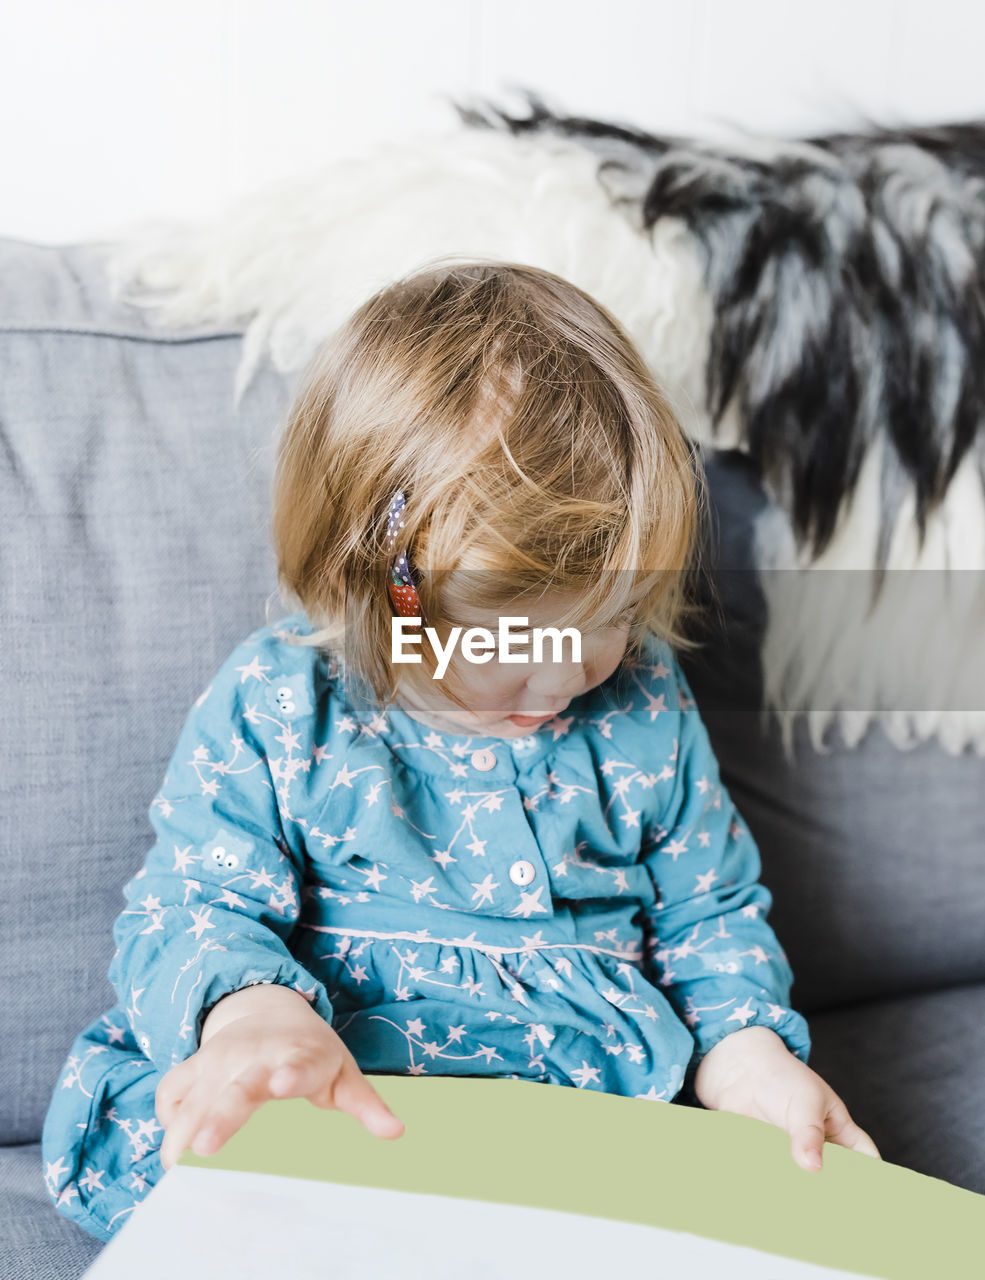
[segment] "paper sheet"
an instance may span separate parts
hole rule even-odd
[[[539,1280],[555,1274],[567,1280],[607,1280],[611,1277],[702,1280],[720,1276],[732,1280],[816,1280],[850,1276],[846,1273],[669,1230],[567,1213],[272,1175],[180,1166],[171,1168],[85,1274],[85,1280],[164,1280],[270,1280],[279,1274],[298,1280]]]

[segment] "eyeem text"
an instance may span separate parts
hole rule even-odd
[[[420,618],[393,616],[392,621],[391,644],[391,660],[395,663],[421,663],[423,659],[420,650],[426,637],[437,659],[433,679],[443,679],[456,647],[468,662],[476,664],[488,663],[496,656],[501,663],[544,662],[545,641],[550,643],[552,656],[547,661],[564,661],[564,640],[571,639],[571,661],[581,662],[581,634],[577,628],[534,627],[530,630],[518,630],[527,627],[528,617],[500,617],[497,633],[485,627],[473,627],[466,630],[459,626],[452,627],[445,645],[433,627],[420,628]]]

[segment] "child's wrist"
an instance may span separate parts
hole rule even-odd
[[[738,1081],[752,1071],[759,1073],[769,1071],[771,1062],[779,1062],[789,1057],[789,1051],[781,1038],[771,1029],[764,1027],[746,1027],[732,1032],[713,1045],[698,1065],[694,1078],[694,1092],[704,1107],[711,1109],[719,1109],[723,1095]]]
[[[217,1001],[203,1020],[199,1043],[200,1047],[222,1028],[244,1017],[279,1012],[304,1009],[311,1013],[311,1007],[306,998],[293,988],[278,983],[259,983],[228,993]]]

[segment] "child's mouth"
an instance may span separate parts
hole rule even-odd
[[[550,713],[538,716],[532,716],[512,715],[507,717],[508,720],[519,727],[526,728],[541,724],[553,718],[556,713]]]

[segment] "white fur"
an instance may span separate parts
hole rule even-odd
[[[692,421],[702,400],[703,353],[707,348],[711,314],[695,246],[680,221],[666,220],[646,239],[616,212],[594,176],[598,160],[583,148],[571,142],[511,138],[499,133],[468,132],[378,145],[364,155],[340,161],[308,177],[265,189],[202,227],[140,229],[116,251],[110,265],[111,283],[121,299],[155,307],[164,324],[248,325],[235,391],[238,398],[265,352],[282,372],[302,368],[319,344],[362,300],[397,276],[444,254],[505,259],[550,269],[588,291],[618,316],[683,414]]]
[[[771,618],[762,654],[766,701],[777,713],[788,750],[792,747],[793,715],[800,709],[811,709],[806,721],[815,750],[824,750],[827,732],[836,721],[845,745],[855,747],[875,721],[898,748],[906,750],[933,736],[952,755],[971,747],[985,755],[985,668],[980,660],[985,627],[985,503],[973,453],[965,456],[939,512],[929,521],[924,547],[918,551],[913,494],[907,494],[894,527],[887,567],[874,607],[870,607],[877,534],[881,446],[878,442],[867,454],[853,499],[844,506],[836,535],[823,554],[811,562],[795,553],[789,524],[781,535],[776,511],[759,534],[759,563],[770,566],[762,580]]]

